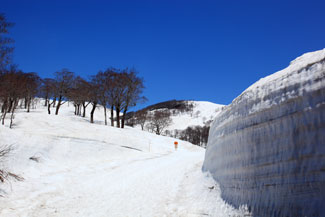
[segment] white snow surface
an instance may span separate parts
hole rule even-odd
[[[307,66],[322,60],[325,58],[325,47],[324,49],[312,52],[310,52],[306,53],[292,61],[288,67],[263,78],[253,84],[245,90],[245,92],[251,90],[257,89],[263,86],[272,84],[274,82],[283,80],[278,87],[285,86],[289,86],[291,82],[292,83],[297,83],[297,79],[300,77],[296,77],[296,79],[284,79],[284,77],[287,77],[294,72],[303,68],[307,67]],[[304,80],[305,80],[309,79],[305,77]],[[312,76],[312,74],[309,75]]]
[[[1,163],[0,168],[5,168],[24,177],[24,182],[12,181],[6,184],[0,184],[0,216],[15,217],[65,216],[69,217],[96,216],[198,216],[243,216],[246,212],[244,208],[235,209],[227,204],[221,199],[219,187],[209,175],[201,172],[201,167],[204,156],[204,149],[183,141],[177,140],[179,144],[178,151],[174,150],[174,138],[159,136],[136,129],[129,128],[121,129],[103,125],[102,111],[96,111],[96,124],[90,124],[88,118],[81,118],[73,114],[73,106],[66,104],[61,108],[58,116],[47,114],[46,109],[41,106],[28,114],[22,110],[18,110],[14,122],[14,129],[9,129],[8,125],[0,126],[1,145],[13,145],[14,149],[6,162]],[[33,156],[38,162],[30,159]],[[203,106],[202,111],[209,106]]]
[[[203,101],[188,101],[189,103],[193,103],[194,107],[192,112],[183,112],[176,115],[171,115],[172,121],[171,125],[166,129],[169,130],[183,130],[190,126],[195,126],[197,125],[204,126],[207,121],[214,120],[214,119],[222,109],[224,105],[216,104],[211,102]]]

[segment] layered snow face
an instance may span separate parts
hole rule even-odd
[[[285,69],[260,80],[247,89],[228,106],[224,107],[214,121],[210,131],[203,169],[210,172],[220,184],[223,199],[236,206],[247,204],[256,216],[325,216],[325,81],[325,49],[305,54],[291,62],[290,66]]]

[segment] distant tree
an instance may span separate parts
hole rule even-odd
[[[122,79],[124,80],[123,84],[126,85],[125,93],[124,93],[122,106],[123,112],[121,127],[122,128],[124,128],[124,125],[126,116],[128,109],[137,105],[137,103],[142,103],[146,101],[147,99],[143,96],[141,96],[144,88],[143,79],[137,76],[137,73],[134,68],[128,71],[126,68],[126,71],[121,78]]]
[[[5,70],[1,75],[0,82],[0,96],[2,103],[2,123],[4,126],[4,122],[6,115],[6,114],[11,112],[10,124],[10,128],[12,128],[14,113],[20,99],[24,98],[25,94],[25,90],[26,82],[25,76],[23,72],[18,70],[14,67],[12,66],[9,70]]]
[[[10,38],[5,36],[8,34],[8,28],[12,27],[14,24],[10,22],[7,21],[5,16],[4,14],[0,14],[0,72],[4,69],[10,64],[11,60],[11,53],[12,53],[14,49],[11,45],[14,41]]]
[[[45,104],[43,105],[47,106],[48,110],[48,114],[51,114],[51,106],[55,107],[56,100],[58,95],[57,84],[55,80],[51,78],[46,78],[42,80],[42,83],[40,88],[41,94],[45,99]],[[52,99],[52,102],[49,101]]]
[[[46,78],[41,80],[40,93],[40,95],[43,99],[44,97],[45,103],[44,101],[44,106],[47,106],[49,102],[51,96],[52,90],[52,86],[54,85],[50,85],[54,83],[54,79]]]
[[[169,111],[167,110],[157,110],[151,115],[149,124],[147,124],[147,128],[151,131],[156,133],[157,135],[161,135],[161,134],[172,122],[171,115]]]
[[[22,86],[24,94],[25,109],[27,109],[27,112],[30,112],[30,107],[32,102],[36,96],[38,94],[41,81],[40,77],[36,73],[30,72],[32,73],[26,73],[22,76],[24,76],[24,85]]]
[[[179,136],[178,138],[189,142],[196,145],[200,146],[204,146],[206,145],[208,141],[209,131],[210,127],[207,125],[203,126],[191,126],[180,132]]]
[[[111,74],[111,81],[113,86],[112,89],[112,94],[114,98],[114,102],[113,103],[115,110],[116,114],[116,118],[117,126],[119,129],[121,126],[120,114],[123,108],[123,104],[125,101],[125,95],[127,91],[127,84],[126,73],[125,71],[123,72],[116,72]]]
[[[99,102],[100,94],[100,84],[96,78],[96,76],[93,76],[90,83],[88,84],[90,85],[89,94],[90,103],[92,104],[92,108],[90,114],[90,123],[94,123],[94,115],[95,109],[96,109]]]
[[[92,86],[91,85],[89,82],[81,78],[77,80],[77,88],[79,93],[81,97],[80,98],[81,104],[83,108],[82,118],[83,116],[84,118],[86,114],[86,110],[87,106],[90,104],[91,98],[90,100],[91,95],[90,94]]]
[[[109,103],[109,98],[111,94],[110,74],[110,71],[106,70],[105,72],[99,71],[93,78],[96,84],[96,85],[98,92],[98,101],[102,106],[104,110],[104,120],[106,126],[107,124],[107,107],[110,106]]]
[[[148,120],[149,117],[147,111],[143,110],[139,110],[141,111],[137,111],[134,116],[135,122],[135,123],[140,125],[142,130],[144,130],[145,125]]]
[[[85,117],[86,109],[86,108],[90,103],[90,91],[91,87],[90,83],[79,76],[78,76],[74,79],[74,83],[70,89],[67,94],[69,100],[72,101],[75,107],[75,115],[81,115],[81,110],[83,107],[83,111],[82,116]]]
[[[57,88],[58,96],[58,100],[55,114],[58,115],[59,110],[61,106],[62,105],[66,102],[68,97],[68,93],[71,89],[73,87],[74,81],[74,73],[66,69],[63,69],[60,71],[55,72],[56,90]]]

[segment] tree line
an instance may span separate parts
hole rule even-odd
[[[143,102],[147,99],[142,95],[144,89],[143,78],[139,77],[137,71],[133,68],[117,69],[111,67],[92,76],[87,80],[66,69],[55,72],[53,78],[41,78],[37,73],[33,72],[26,73],[18,69],[15,65],[11,64],[13,48],[12,46],[13,40],[7,37],[8,29],[14,25],[7,21],[4,15],[0,13],[0,95],[1,117],[1,122],[4,126],[6,115],[10,113],[10,129],[12,126],[15,112],[18,106],[25,109],[30,113],[31,104],[37,96],[45,99],[45,105],[50,115],[52,109],[55,109],[54,114],[58,115],[62,105],[67,102],[72,102],[75,108],[75,115],[79,115],[85,118],[87,106],[91,104],[90,122],[94,124],[94,114],[99,105],[104,108],[105,125],[108,125],[107,116],[107,108],[110,108],[110,123],[112,127],[116,121],[116,127],[121,128],[125,126],[126,115],[130,108],[135,106],[139,103]],[[116,113],[116,120],[114,117],[114,109]]]
[[[87,80],[75,75],[74,73],[66,69],[63,69],[54,73],[54,78],[48,78],[42,79],[35,73],[25,73],[13,66],[8,69],[4,69],[0,71],[0,93],[1,115],[1,120],[3,125],[8,112],[11,114],[10,129],[12,126],[12,122],[16,109],[20,102],[20,106],[30,112],[30,108],[31,104],[36,97],[41,97],[45,99],[44,107],[45,105],[50,115],[52,108],[55,109],[55,115],[59,114],[61,106],[67,102],[72,102],[75,108],[75,115],[79,115],[85,117],[88,105],[92,106],[90,114],[90,122],[94,124],[94,114],[98,105],[104,108],[105,125],[107,125],[107,108],[111,108],[111,115],[110,119],[111,126],[114,126],[114,121],[116,118],[116,127],[120,128],[124,128],[126,114],[130,108],[136,106],[137,104],[146,100],[142,95],[144,87],[142,78],[138,77],[135,69],[121,69],[110,68],[104,71],[100,71]],[[114,119],[114,109],[116,114]]]
[[[171,116],[176,110],[173,106],[172,113],[169,109],[163,108],[165,109],[159,109],[152,111],[148,111],[147,109],[143,109],[133,113],[131,117],[129,117],[128,121],[128,125],[133,127],[138,124],[141,128],[141,129],[146,131],[155,133],[158,135],[164,135],[187,141],[195,145],[205,147],[208,142],[208,139],[211,121],[205,122],[204,126],[190,126],[183,130],[166,130],[167,127],[171,125],[172,121]],[[187,109],[183,107],[179,107],[182,109],[181,112],[188,112],[193,110],[193,105],[189,103],[190,109]]]

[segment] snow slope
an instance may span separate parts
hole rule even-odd
[[[166,129],[171,131],[174,130],[183,130],[190,126],[194,126],[198,125],[203,126],[209,121],[214,119],[221,110],[224,105],[216,104],[211,102],[203,101],[188,101],[189,103],[193,103],[194,107],[193,106],[193,111],[188,112],[184,112],[174,115],[171,116],[172,120],[172,124]]]
[[[0,132],[1,144],[11,144],[16,148],[4,165],[9,170],[24,177],[25,181],[0,184],[0,191],[0,216],[13,217],[68,216],[66,217],[81,216],[197,216],[244,216],[245,209],[235,209],[225,203],[220,197],[220,189],[213,179],[200,171],[204,155],[204,149],[179,140],[179,149],[175,151],[173,145],[175,139],[156,135],[133,128],[119,129],[103,125],[103,115],[96,110],[96,124],[90,124],[88,118],[83,118],[73,115],[73,107],[65,103],[58,116],[46,114],[46,109],[42,108],[32,110],[30,114],[18,110],[15,120],[14,129],[10,129],[6,126],[0,126]]]
[[[215,119],[211,127],[203,169],[209,171],[220,184],[223,199],[236,206],[243,204],[250,206],[255,216],[325,216],[325,157],[325,49],[305,54],[293,61],[287,68],[262,79],[249,87],[229,105],[224,108]]]

